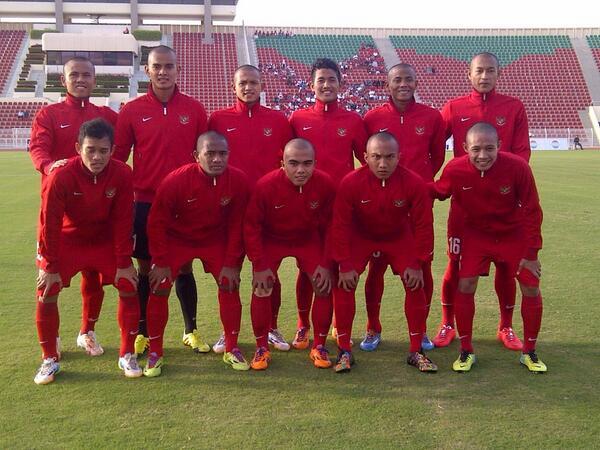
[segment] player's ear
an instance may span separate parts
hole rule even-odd
[[[76,141],[75,146],[75,147],[77,154],[81,154],[81,147],[78,141],[77,143]]]
[[[468,153],[468,148],[466,142],[463,143],[463,148],[466,153]]]
[[[66,88],[67,87],[66,84],[66,79],[64,73],[65,72],[61,73],[60,77],[61,85]]]
[[[110,152],[111,158],[114,153],[116,147],[114,143],[111,147],[111,148]]]

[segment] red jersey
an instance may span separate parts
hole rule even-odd
[[[299,245],[319,239],[323,246],[326,242],[326,233],[331,221],[332,210],[335,193],[335,188],[331,177],[322,171],[316,169],[306,184],[300,187],[294,185],[288,178],[283,170],[275,170],[260,179],[255,188],[248,207],[244,224],[244,235],[247,254],[257,271],[265,270],[268,266],[264,259],[263,242],[271,240],[290,245]],[[324,260],[323,266],[328,266]],[[323,247],[324,258],[326,252]]]
[[[246,173],[252,186],[264,175],[280,167],[284,148],[287,143],[292,137],[291,127],[285,116],[281,113],[262,106],[258,103],[249,108],[247,104],[238,99],[235,105],[229,108],[217,111],[211,114],[208,125],[209,129],[218,132],[227,138],[230,153],[228,163]]]
[[[421,263],[430,259],[433,249],[433,220],[431,202],[428,197],[425,184],[418,175],[399,165],[391,176],[384,182],[376,177],[367,166],[362,167],[345,177],[339,185],[334,208],[332,235],[334,259],[340,263],[340,270],[344,272],[353,269],[349,263],[352,245],[352,234],[359,234],[365,239],[373,241],[388,241],[409,235],[414,237],[417,252],[416,257]]]
[[[369,135],[385,131],[393,135],[399,143],[400,159],[400,164],[410,169],[421,176],[424,181],[431,181],[442,166],[445,158],[445,126],[441,114],[437,110],[412,100],[403,112],[399,110],[391,98],[388,103],[367,112],[364,118],[365,126]]]
[[[368,138],[361,118],[357,113],[348,111],[339,106],[339,102],[323,103],[316,99],[316,104],[311,108],[295,111],[290,118],[290,123],[296,137],[303,138],[311,142],[315,149],[317,167],[329,174],[337,186],[343,177],[354,169],[354,155],[363,165],[366,143]]]
[[[150,84],[148,93],[133,100],[124,105],[119,115],[115,136],[115,158],[127,162],[133,145],[134,192],[136,201],[151,202],[161,181],[173,170],[186,164],[194,162],[193,154],[198,137],[207,130],[207,114],[201,103],[179,91],[177,87],[169,101],[163,104],[155,95]]]
[[[42,203],[39,226],[39,247],[38,251],[42,269],[48,272],[57,272],[61,241],[86,247],[113,242],[117,267],[124,268],[131,266],[131,256],[133,249],[132,233],[133,215],[133,191],[131,170],[126,164],[112,159],[100,174],[94,175],[84,165],[79,157],[74,157],[60,170],[52,172],[44,184],[42,195]]]
[[[527,259],[536,260],[538,251],[542,246],[541,226],[542,220],[542,212],[533,175],[529,165],[521,158],[507,152],[500,152],[493,166],[486,171],[479,171],[470,161],[468,155],[451,160],[444,169],[441,178],[431,185],[434,198],[443,199],[450,197],[464,210],[465,229],[498,236],[513,234],[523,231],[528,244]]]
[[[454,156],[459,157],[465,154],[463,146],[468,129],[477,122],[484,121],[493,125],[497,130],[500,142],[500,151],[506,151],[516,154],[528,162],[531,154],[527,116],[523,104],[519,99],[497,93],[494,90],[486,94],[482,94],[474,90],[468,95],[451,100],[442,108],[442,116],[446,124],[446,137],[454,136]]]
[[[79,129],[84,122],[100,117],[115,126],[117,121],[117,113],[108,107],[100,107],[89,102],[89,98],[75,98],[68,93],[64,101],[44,107],[36,114],[32,126],[30,145],[30,156],[36,169],[46,176],[50,167],[57,160],[66,159],[77,156],[75,145],[78,139]]]
[[[169,262],[168,238],[174,239],[178,242],[191,247],[197,247],[210,245],[219,240],[226,240],[227,248],[223,264],[228,267],[237,266],[243,254],[242,235],[242,222],[249,195],[247,177],[239,169],[228,167],[223,174],[215,177],[207,175],[196,162],[184,166],[174,171],[166,177],[159,187],[148,218],[147,230],[153,262],[160,266],[168,266]]]

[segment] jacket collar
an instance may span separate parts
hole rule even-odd
[[[496,94],[496,93],[495,89],[487,93],[483,94],[473,89],[470,94],[470,99],[474,102],[478,104],[484,103],[485,102],[489,102]]]
[[[82,109],[88,106],[90,102],[89,97],[83,98],[79,98],[75,97],[68,93],[67,93],[65,101],[66,104],[72,107],[82,108]]]
[[[246,115],[251,116],[257,113],[260,107],[260,101],[258,101],[251,106],[248,106],[248,104],[244,102],[239,99],[237,99],[234,107],[236,112],[245,114]]]
[[[390,95],[389,100],[389,104],[391,108],[399,114],[404,114],[409,113],[414,109],[416,102],[414,98],[414,96],[409,102],[404,110],[404,111],[399,110],[395,103],[394,102],[392,97]]]
[[[314,110],[320,113],[326,114],[335,112],[338,108],[340,103],[336,100],[332,102],[326,103],[323,102],[317,99],[315,101]]]

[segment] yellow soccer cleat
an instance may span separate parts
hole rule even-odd
[[[134,352],[138,355],[142,355],[148,348],[149,350],[149,338],[148,338],[141,334],[137,334],[134,345]]]
[[[547,372],[547,366],[539,359],[535,351],[531,351],[528,353],[522,353],[520,357],[520,363],[526,366],[530,372],[537,373],[543,373]]]
[[[469,372],[476,361],[476,355],[467,351],[462,351],[460,354],[458,359],[454,362],[452,367],[454,371],[462,373],[463,372]]]
[[[149,354],[147,362],[145,367],[143,371],[143,375],[147,377],[157,377],[161,375],[162,371],[162,367],[164,363],[163,358],[158,356],[155,352]]]
[[[184,345],[191,347],[194,352],[199,353],[208,353],[210,350],[210,346],[206,343],[201,340],[200,335],[197,329],[195,329],[190,333],[184,333],[183,336],[182,341]]]
[[[242,371],[246,371],[250,369],[250,365],[248,363],[245,359],[239,348],[235,348],[230,352],[225,352],[223,356],[223,362],[231,366],[235,370]]]

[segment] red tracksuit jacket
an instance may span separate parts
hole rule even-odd
[[[79,157],[74,157],[62,168],[51,173],[44,184],[42,195],[42,204],[39,225],[39,254],[41,258],[41,268],[50,273],[58,272],[60,240],[84,247],[112,241],[114,245],[117,268],[125,268],[131,266],[131,256],[133,249],[132,233],[133,215],[133,195],[132,172],[128,165],[112,159],[100,174],[94,175],[85,167]]]
[[[365,126],[369,135],[384,131],[391,133],[399,143],[400,151],[400,164],[420,175],[424,181],[431,181],[442,166],[445,158],[445,125],[439,111],[425,105],[412,101],[403,112],[399,111],[391,98],[388,103],[367,112],[364,118]]]
[[[266,270],[268,266],[264,257],[263,242],[271,240],[291,245],[301,245],[316,239],[320,241],[323,247],[322,267],[328,267],[330,263],[325,247],[328,240],[326,235],[330,225],[335,192],[335,188],[331,177],[322,171],[316,169],[307,183],[302,188],[293,185],[282,169],[271,172],[259,180],[252,195],[246,214],[244,225],[244,234],[246,250],[249,258],[252,262],[256,271]]]
[[[80,126],[85,122],[100,117],[105,119],[115,127],[117,120],[117,113],[107,107],[100,107],[90,103],[88,99],[80,99],[67,94],[65,101],[44,107],[35,116],[32,127],[30,145],[30,156],[36,169],[46,176],[50,167],[55,161],[70,158],[77,155],[75,147],[78,137]]]
[[[542,246],[541,226],[542,220],[542,212],[533,175],[529,166],[522,158],[507,152],[499,152],[497,159],[492,167],[482,173],[472,165],[467,155],[454,159],[448,163],[438,181],[430,184],[434,198],[443,199],[452,196],[453,201],[459,204],[465,213],[465,228],[488,233],[493,236],[511,234],[523,228],[528,246],[526,259],[536,260],[538,251]]]
[[[315,147],[317,167],[329,174],[337,186],[343,177],[354,169],[354,155],[363,164],[366,147],[367,135],[361,118],[357,113],[348,111],[340,107],[338,101],[326,104],[317,100],[313,107],[302,110],[295,111],[289,119],[295,136],[308,140]]]
[[[426,186],[418,175],[399,165],[393,174],[385,181],[385,185],[370,171],[369,167],[365,166],[358,169],[344,178],[338,188],[334,209],[332,233],[334,259],[340,263],[340,271],[345,272],[352,269],[350,261],[354,234],[359,234],[365,239],[375,241],[388,241],[409,235],[414,237],[417,252],[416,257],[421,263],[429,260],[433,251],[433,220],[431,202],[428,196]]]
[[[477,122],[483,121],[488,122],[496,128],[501,142],[500,151],[507,151],[518,155],[526,161],[529,161],[531,154],[527,116],[522,102],[516,98],[496,93],[495,90],[484,95],[474,90],[469,94],[449,101],[442,109],[442,116],[446,124],[446,137],[454,136],[454,156],[459,157],[465,154],[463,146],[468,129]]]
[[[284,147],[292,137],[291,127],[285,116],[281,113],[256,104],[250,108],[243,102],[238,99],[235,105],[229,108],[217,111],[211,114],[208,125],[209,129],[216,131],[226,137],[230,150],[229,164],[245,172],[252,186],[264,175],[280,167]]]
[[[171,99],[165,104],[159,101],[154,94],[150,84],[148,93],[125,104],[119,114],[115,137],[115,158],[127,162],[133,145],[134,192],[136,201],[145,202],[152,202],[157,188],[162,180],[173,170],[186,164],[194,162],[193,153],[196,147],[197,138],[208,129],[206,112],[201,103],[179,91],[177,86]]]
[[[210,246],[219,241],[226,241],[224,265],[228,267],[237,267],[243,254],[242,235],[242,223],[249,195],[248,179],[243,172],[236,168],[228,167],[222,175],[215,177],[206,175],[196,162],[179,168],[168,175],[160,185],[150,211],[147,229],[153,262],[162,267],[169,265],[168,236],[190,247]]]

